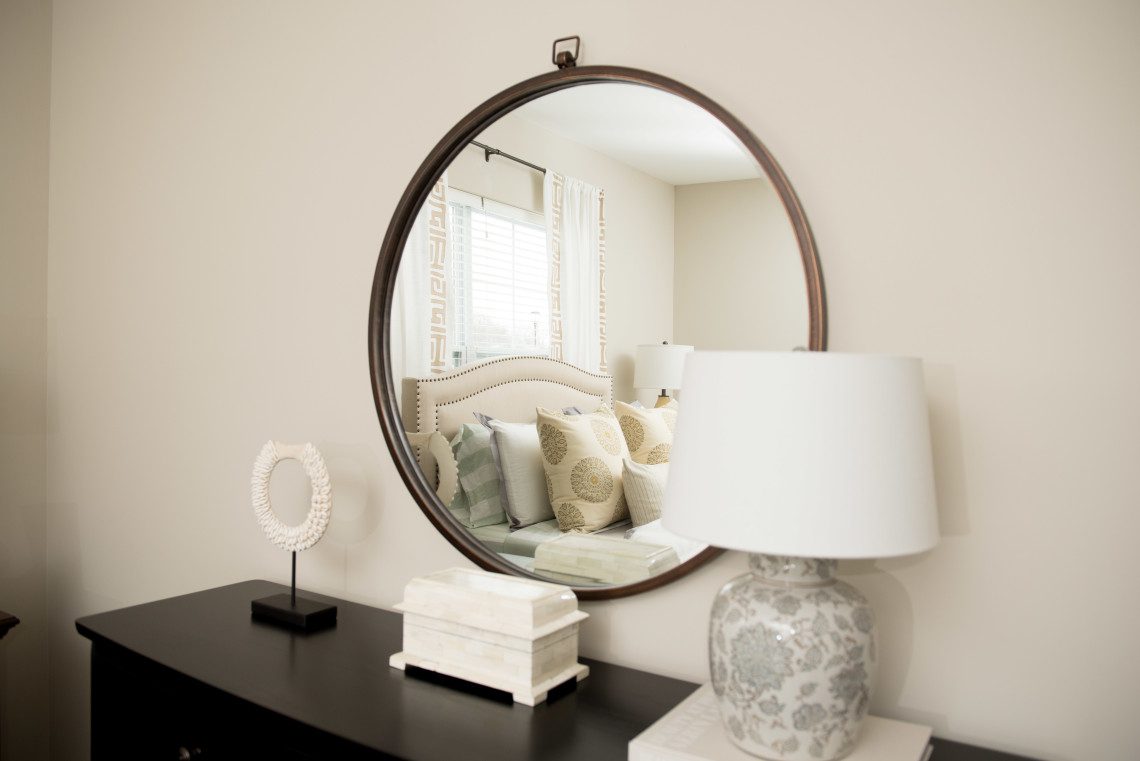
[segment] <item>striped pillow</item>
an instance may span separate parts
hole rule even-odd
[[[505,521],[500,494],[499,474],[492,456],[490,433],[484,426],[477,424],[463,424],[451,443],[458,469],[459,490],[450,507],[453,512],[465,508],[469,510],[469,518],[465,523],[471,528],[495,525]]]
[[[668,462],[657,464],[645,464],[637,463],[628,458],[623,461],[623,486],[632,522],[635,527],[644,525],[660,518],[669,466]]]

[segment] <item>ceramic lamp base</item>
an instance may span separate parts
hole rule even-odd
[[[869,703],[875,675],[876,651],[873,615],[868,601],[853,587],[834,578],[837,561],[750,554],[750,572],[730,581],[716,596],[710,621],[710,671],[722,718],[730,741],[749,754],[779,761],[835,761],[853,752]]]

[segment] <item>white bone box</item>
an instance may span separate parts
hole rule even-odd
[[[403,601],[394,607],[403,613],[403,651],[390,656],[390,666],[401,669],[413,666],[511,693],[515,701],[532,706],[545,701],[549,690],[572,678],[580,680],[588,676],[588,667],[578,663],[578,626],[589,615],[578,610],[577,599],[570,587],[478,570],[453,568],[413,579],[407,584]]]

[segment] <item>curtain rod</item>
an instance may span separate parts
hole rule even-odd
[[[469,143],[481,149],[484,151],[485,161],[489,162],[491,156],[496,155],[519,163],[544,174],[548,171],[545,168],[532,163],[477,141],[473,140]]]

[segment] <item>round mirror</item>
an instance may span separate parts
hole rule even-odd
[[[669,533],[660,524],[660,504],[667,480],[674,421],[685,405],[680,373],[688,351],[824,349],[825,318],[822,282],[810,229],[794,192],[771,155],[739,121],[698,92],[652,73],[609,67],[570,68],[529,80],[491,98],[458,124],[430,153],[401,199],[383,244],[373,287],[369,342],[374,395],[385,436],[403,478],[427,517],[455,546],[484,568],[569,584],[585,599],[624,596],[669,582],[712,557],[718,550]]]

